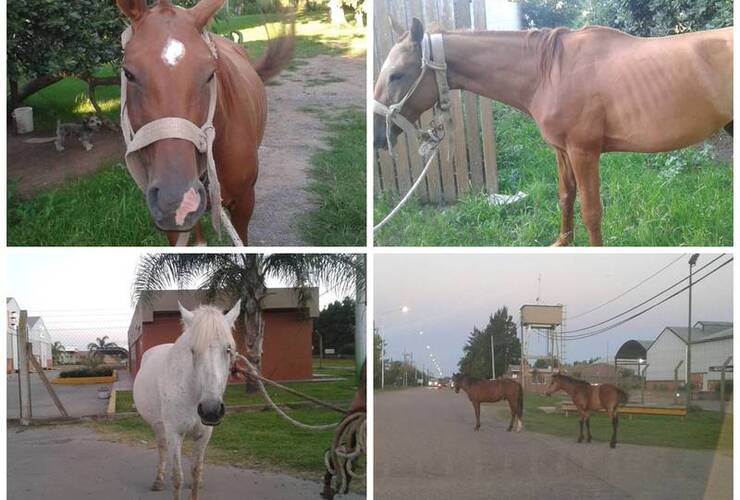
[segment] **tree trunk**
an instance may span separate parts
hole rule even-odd
[[[97,115],[109,129],[116,131],[120,131],[120,127],[104,115],[96,99],[95,94],[96,87],[100,85],[120,85],[120,79],[118,76],[102,77],[96,77],[87,75],[83,78],[88,85],[88,97],[95,110]]]
[[[360,285],[361,281],[359,276],[355,278],[356,287],[355,294],[356,305],[355,303],[355,359],[357,380],[361,380],[361,371],[366,359],[366,291],[365,287]]]
[[[244,314],[244,346],[246,350],[245,355],[256,368],[260,374],[262,371],[262,350],[264,331],[264,323],[261,306],[261,302],[267,292],[261,267],[261,257],[256,255],[245,255],[245,270],[248,277],[249,289],[245,291],[243,308]],[[258,391],[256,380],[249,378],[246,385],[246,393]]]
[[[19,103],[28,97],[41,90],[63,79],[64,75],[43,75],[45,76],[38,77],[24,85],[19,94],[17,102]]]

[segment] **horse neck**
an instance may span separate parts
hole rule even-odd
[[[449,83],[451,88],[465,90],[510,105],[528,113],[530,103],[538,85],[538,54],[534,44],[527,43],[526,32],[506,31],[452,33],[443,35]]]

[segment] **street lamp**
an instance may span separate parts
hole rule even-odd
[[[384,347],[385,349],[384,342],[384,336],[381,332],[380,337],[381,335],[381,389],[385,388],[384,387],[384,381],[385,367],[384,360],[385,354]],[[400,309],[400,313],[406,313],[409,311],[409,307],[403,304]],[[382,312],[381,314],[388,314],[399,310],[394,308],[390,310]]]
[[[688,321],[687,352],[686,358],[687,362],[686,370],[687,369],[686,381],[687,389],[686,406],[688,411],[691,398],[691,353],[692,331],[692,296],[693,274],[693,269],[699,257],[698,253],[691,255],[688,263],[690,268],[689,281]]]

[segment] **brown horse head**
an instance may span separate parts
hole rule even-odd
[[[549,396],[554,393],[562,389],[562,384],[561,386],[563,375],[559,373],[552,373],[551,380],[549,385],[545,392],[546,396]]]
[[[404,98],[420,76],[421,72],[422,51],[421,46],[425,31],[423,23],[414,17],[408,32],[402,28],[391,18],[393,28],[399,38],[399,40],[390,51],[379,73],[374,90],[374,99],[386,106],[390,106],[399,102]],[[400,110],[400,114],[413,123],[417,120],[423,112],[431,108],[436,103],[438,96],[434,73],[428,70],[424,77]],[[397,125],[393,124],[389,135],[392,145],[387,145],[386,122],[384,117],[376,114],[374,118],[374,145],[376,149],[387,149],[395,143],[401,130]]]
[[[456,393],[459,393],[460,389],[466,387],[470,384],[470,380],[468,376],[464,374],[460,373],[456,373],[452,375],[452,380],[454,384],[454,389]]]
[[[201,33],[207,23],[223,4],[225,0],[203,0],[189,10],[172,5],[169,0],[162,0],[149,9],[145,0],[117,0],[118,6],[131,22],[133,34],[125,49],[122,66],[126,78],[127,112],[134,131],[155,120],[167,117],[179,117],[190,121],[200,128],[207,120],[211,92],[210,83],[215,76],[216,60]],[[142,167],[140,184],[144,190],[149,211],[156,225],[163,230],[186,231],[190,229],[206,209],[207,201],[206,191],[200,179],[204,172],[204,162],[199,161],[199,154],[194,144],[186,140],[169,138],[156,141],[138,152]]]

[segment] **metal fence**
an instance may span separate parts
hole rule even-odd
[[[441,204],[454,202],[470,190],[498,193],[496,157],[495,132],[491,100],[467,92],[451,91],[451,109],[454,135],[450,143],[455,155],[448,155],[448,143],[444,140],[435,157],[425,180],[415,193],[422,202]],[[485,0],[374,0],[374,74],[376,78],[383,63],[397,39],[390,22],[390,16],[408,27],[413,16],[421,19],[427,27],[436,25],[445,30],[460,29],[486,29]],[[374,193],[406,193],[423,168],[422,159],[418,153],[418,140],[403,134],[399,139],[391,155],[384,151],[375,152],[374,173]],[[427,129],[433,117],[431,110],[420,117],[420,125]],[[449,156],[454,156],[452,162],[448,161]]]

